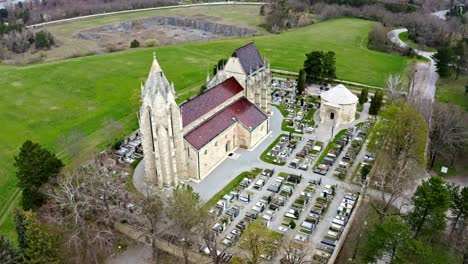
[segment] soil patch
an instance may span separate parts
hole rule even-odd
[[[168,45],[182,42],[213,39],[223,37],[235,37],[251,35],[257,32],[252,29],[229,25],[222,24],[207,20],[208,16],[198,15],[193,17],[169,17],[161,16],[144,19],[128,21],[104,26],[78,32],[75,37],[86,40],[96,41],[102,46],[106,46],[113,45],[120,48],[124,48],[128,47],[131,41],[135,39],[139,40],[142,45],[146,39],[157,39],[160,45]]]

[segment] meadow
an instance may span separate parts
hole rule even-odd
[[[305,58],[305,54],[314,50],[334,51],[336,55],[337,77],[341,79],[383,87],[386,76],[390,73],[402,72],[409,62],[406,58],[374,51],[367,49],[367,34],[375,22],[357,19],[346,18],[324,22],[278,34],[190,43],[146,49],[134,49],[122,52],[99,55],[25,66],[12,66],[0,65],[0,163],[0,232],[13,235],[11,215],[12,208],[18,203],[20,196],[16,187],[15,170],[13,166],[13,158],[22,143],[28,139],[38,142],[59,153],[69,163],[71,158],[65,156],[57,142],[60,136],[78,132],[87,136],[82,142],[84,157],[110,144],[108,133],[105,124],[110,120],[119,121],[123,126],[122,136],[137,128],[137,117],[140,83],[146,79],[154,51],[169,80],[174,82],[180,102],[195,94],[206,78],[206,74],[219,59],[229,57],[233,50],[253,40],[260,50],[271,62],[272,68],[293,71],[299,71]]]

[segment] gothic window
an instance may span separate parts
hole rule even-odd
[[[207,155],[208,151],[209,150],[205,150],[204,154]]]
[[[151,138],[151,143],[153,152],[155,151],[154,138],[153,130],[152,117],[152,113],[150,108],[148,106],[148,119],[150,128]]]
[[[215,145],[216,146],[218,146],[218,142],[216,140]]]
[[[191,149],[187,148],[187,154],[189,158],[190,156],[190,150]]]

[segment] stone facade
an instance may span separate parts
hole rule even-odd
[[[143,146],[145,166],[145,183],[150,186],[172,186],[177,185],[179,181],[188,179],[201,180],[238,147],[251,148],[258,144],[269,132],[269,120],[268,115],[271,111],[271,101],[270,90],[271,74],[269,66],[261,61],[254,71],[246,73],[244,69],[245,63],[242,58],[242,54],[238,57],[231,57],[225,67],[211,80],[207,80],[209,89],[179,106],[175,101],[174,85],[168,82],[155,57],[148,77],[141,89],[142,104],[140,109],[139,120]],[[252,53],[252,45],[248,49]]]
[[[174,85],[169,83],[164,74],[155,57],[150,72],[146,82],[141,88],[141,92],[142,104],[140,110],[139,119],[145,162],[145,182],[151,186],[155,185],[164,186],[176,185],[179,180],[187,178],[187,163],[185,155],[179,155],[179,153],[183,153],[185,148],[183,139],[181,115],[180,110],[175,101]]]
[[[328,91],[321,94],[321,100],[320,113],[321,123],[328,123],[326,124],[337,126],[351,123],[355,120],[355,116],[357,107],[358,98],[347,89],[347,88],[340,84],[340,85],[334,87]]]

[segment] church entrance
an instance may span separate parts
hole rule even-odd
[[[334,115],[335,115],[332,111],[330,114],[330,119],[333,120],[334,120]]]
[[[231,149],[231,141],[229,141],[226,143],[225,150],[227,152],[229,152]]]

